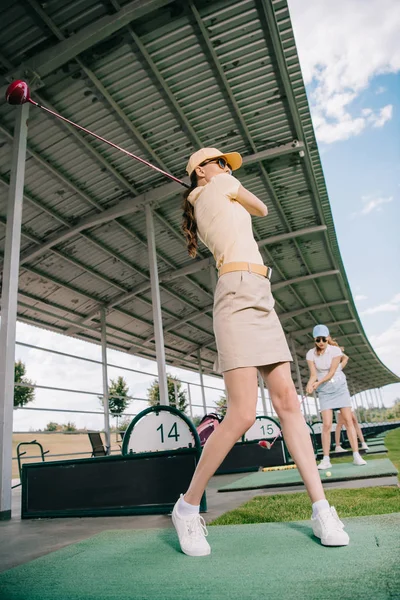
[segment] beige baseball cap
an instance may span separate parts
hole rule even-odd
[[[224,153],[215,148],[202,148],[191,155],[187,164],[186,169],[189,176],[192,174],[196,167],[200,165],[204,162],[211,159],[222,157],[226,159],[232,169],[233,170],[237,170],[242,164],[242,158],[240,154],[236,152]]]

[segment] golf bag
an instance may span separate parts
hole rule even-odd
[[[204,446],[207,440],[214,430],[219,424],[222,420],[222,417],[215,413],[210,413],[204,416],[197,428],[197,430],[200,440],[201,446]]]

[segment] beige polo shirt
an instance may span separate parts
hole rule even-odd
[[[194,206],[194,211],[197,224],[199,238],[209,249],[215,258],[217,270],[225,263],[243,261],[258,264],[264,264],[253,234],[251,216],[247,211],[236,199],[241,183],[234,177],[226,173],[215,176],[204,186],[197,186],[188,197],[189,202]]]

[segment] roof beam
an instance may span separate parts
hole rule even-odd
[[[305,313],[323,309],[328,308],[332,306],[336,306],[340,305],[349,304],[349,300],[340,300],[338,301],[327,302],[319,304],[310,306],[280,314],[278,315],[281,321],[287,320],[288,319]],[[295,334],[297,332],[290,332]]]
[[[349,319],[337,321],[332,321],[324,324],[329,328],[346,324],[350,324],[357,323],[356,319],[352,318],[353,319]],[[307,334],[311,335],[311,331],[310,327],[292,331],[291,330],[291,335],[295,336],[299,336]],[[362,336],[362,334],[360,333],[346,334],[344,333],[341,335],[346,337],[353,336]]]
[[[114,34],[130,23],[141,18],[158,9],[171,4],[174,0],[132,0],[113,15],[108,15],[101,18],[80,30],[67,39],[39,53],[34,57],[21,65],[16,69],[11,70],[6,76],[6,80],[19,78],[21,76],[26,77],[25,72],[31,72],[41,78],[53,72],[86,50]]]
[[[178,193],[180,189],[180,185],[174,182],[139,195],[135,198],[128,198],[122,201],[118,204],[102,212],[87,216],[83,218],[73,227],[49,236],[48,240],[36,249],[25,252],[21,256],[21,265],[28,261],[33,260],[56,245],[58,245],[74,237],[82,231],[105,223],[111,220],[134,213],[143,209],[146,204],[163,201]]]

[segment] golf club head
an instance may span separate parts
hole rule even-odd
[[[30,97],[29,88],[28,84],[24,81],[20,80],[16,80],[11,83],[7,88],[5,97],[7,102],[12,105],[21,105],[29,101]]]
[[[265,440],[262,440],[258,442],[258,445],[264,448],[269,449],[271,448],[271,443]]]

